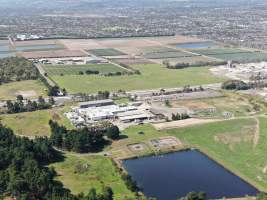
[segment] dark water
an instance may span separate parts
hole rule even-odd
[[[16,50],[19,51],[27,51],[42,50],[57,49],[63,48],[62,47],[61,45],[53,44],[49,44],[47,45],[37,45],[21,46],[16,46]]]
[[[176,46],[177,48],[192,49],[205,48],[209,48],[217,46],[217,44],[211,41],[207,41],[203,42],[197,42],[189,43],[177,44]]]
[[[155,197],[159,200],[175,200],[179,197],[181,197],[192,191],[202,191],[206,192],[208,198],[211,199],[226,197],[232,198],[235,197],[242,197],[246,195],[255,195],[258,191],[258,190],[238,177],[231,173],[215,162],[203,154],[196,150],[192,151],[186,151],[173,153],[160,156],[146,157],[138,159],[126,160],[122,163],[128,172],[138,184],[139,188],[143,188],[144,195],[151,197]]]
[[[12,57],[17,55],[13,52],[0,52],[0,59],[3,58]]]

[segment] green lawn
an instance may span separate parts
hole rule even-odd
[[[0,122],[10,128],[13,129],[14,133],[18,135],[22,135],[31,137],[40,136],[49,136],[50,134],[50,128],[48,124],[49,120],[51,119],[55,120],[69,128],[73,128],[68,119],[63,116],[64,111],[68,108],[61,108],[59,109],[41,110],[39,111],[14,114],[2,115],[0,117]]]
[[[46,97],[47,95],[46,88],[42,82],[38,80],[25,80],[27,81],[12,82],[5,84],[0,85],[0,100],[14,100],[19,93],[27,93],[29,92],[33,94],[33,95],[26,97],[31,99],[36,98],[39,96],[41,96]]]
[[[58,65],[54,66],[48,65],[44,65],[43,67],[49,76],[60,76],[61,74],[66,75],[79,75],[79,71],[80,73],[81,71],[85,73],[88,69],[89,70],[99,71],[100,74],[105,74],[119,72],[125,72],[126,70],[112,64],[88,64],[84,65]]]
[[[176,87],[180,87],[186,85],[198,85],[205,84],[222,82],[224,80],[213,76],[210,72],[208,67],[199,67],[180,69],[179,70],[173,69],[168,69],[162,65],[154,64],[148,64],[146,65],[133,65],[133,67],[141,72],[141,75],[121,76],[110,77],[90,76],[81,76],[77,75],[67,76],[52,76],[52,78],[61,88],[66,88],[68,92],[73,93],[77,93],[81,92],[86,93],[95,93],[99,91],[109,90],[110,91],[117,91],[120,89],[129,91],[130,90],[137,90],[159,88]]]
[[[58,178],[64,185],[65,187],[71,189],[72,193],[77,194],[82,192],[87,193],[91,187],[96,188],[98,192],[101,192],[102,185],[109,186],[113,189],[115,200],[121,200],[127,197],[134,198],[134,194],[128,190],[126,186],[122,180],[119,173],[116,168],[113,164],[110,158],[105,157],[101,156],[91,156],[71,154],[65,154],[66,158],[65,158],[64,162],[60,162],[50,165],[53,166],[59,175]]]

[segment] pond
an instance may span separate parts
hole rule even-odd
[[[229,171],[197,150],[190,151],[184,151],[157,156],[146,157],[135,159],[123,160],[123,166],[137,183],[140,188],[142,188],[145,195],[150,197],[154,197],[158,200],[175,200],[180,197],[184,196],[188,193],[192,191],[198,192],[202,191],[206,193],[208,198],[212,199],[225,197],[230,198],[239,197],[243,197],[247,195],[252,196],[256,195],[259,191],[257,189]]]
[[[9,46],[7,45],[1,45],[0,43],[0,52],[4,52],[9,51]]]
[[[60,45],[56,44],[48,44],[46,45],[36,45],[20,46],[16,46],[16,50],[19,51],[28,51],[43,50],[57,49],[61,49],[64,48]]]
[[[204,42],[198,42],[186,43],[176,44],[177,49],[178,48],[187,49],[192,49],[205,48],[209,48],[218,46],[217,44],[212,41],[206,41]]]
[[[2,58],[13,57],[17,55],[13,52],[0,52],[0,59]]]

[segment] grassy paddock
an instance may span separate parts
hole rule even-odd
[[[59,175],[57,179],[63,183],[65,187],[70,189],[75,195],[82,192],[87,193],[90,188],[94,187],[100,193],[103,186],[109,186],[113,189],[115,200],[120,200],[125,199],[128,197],[134,198],[134,194],[128,190],[126,186],[122,180],[119,173],[110,158],[105,157],[101,156],[91,156],[72,154],[65,154],[65,160],[51,165],[53,166]]]
[[[99,73],[104,74],[120,72],[125,72],[126,70],[112,64],[88,64],[84,65],[56,65],[58,66],[44,65],[43,67],[50,77],[51,76],[60,76],[61,74],[64,75],[78,75],[81,71],[85,73],[88,69],[89,70],[99,71]]]
[[[209,70],[209,67],[198,67],[175,70],[176,69],[168,69],[162,65],[154,64],[149,64],[145,65],[132,65],[132,67],[140,71],[142,75],[120,76],[110,77],[88,76],[80,76],[76,75],[68,76],[53,76],[51,77],[60,87],[65,88],[71,93],[77,93],[81,92],[86,93],[95,93],[99,91],[109,90],[110,91],[117,91],[120,89],[128,91],[133,90],[152,89],[159,88],[176,87],[180,87],[186,85],[200,85],[205,84],[222,82],[224,79],[219,78],[212,75]]]
[[[26,91],[24,92],[31,91],[35,93],[33,96],[28,97],[26,97],[31,99],[36,98],[39,96],[40,96],[46,97],[47,95],[46,88],[42,82],[38,80],[25,80],[27,81],[12,82],[5,84],[0,85],[0,100],[14,100],[20,91]]]
[[[48,124],[49,120],[51,119],[55,120],[69,128],[74,128],[70,123],[68,119],[63,116],[64,111],[68,108],[61,108],[59,109],[41,110],[32,112],[28,112],[15,114],[1,115],[0,118],[0,122],[13,130],[15,134],[20,135],[32,137],[39,136],[49,136],[50,134],[50,128]]]
[[[198,148],[233,172],[242,177],[260,189],[266,191],[267,189],[267,175],[264,171],[264,169],[267,165],[266,158],[267,145],[265,141],[267,137],[267,126],[264,122],[267,118],[260,118],[259,142],[255,145],[254,143],[254,139],[257,129],[256,119],[252,118],[246,119],[239,119],[202,125],[195,126],[167,131],[168,134],[176,136],[186,144],[188,144]]]

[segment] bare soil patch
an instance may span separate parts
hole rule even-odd
[[[202,124],[221,121],[223,120],[215,119],[203,119],[191,118],[189,119],[182,120],[176,121],[168,122],[153,124],[154,127],[158,130],[165,130],[179,128],[189,126]]]

